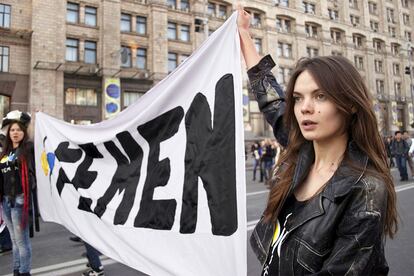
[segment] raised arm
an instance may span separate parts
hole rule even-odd
[[[249,32],[250,24],[250,15],[240,6],[238,6],[238,12],[239,12],[237,21],[240,38],[241,50],[248,69],[259,63],[261,57],[258,53],[254,45],[253,39],[251,37]]]
[[[247,72],[251,89],[258,103],[260,110],[264,115],[266,119],[273,129],[274,135],[278,141],[283,147],[287,147],[288,133],[283,124],[283,115],[285,111],[285,97],[284,92],[278,83],[271,71],[275,64],[269,54],[262,59],[258,52],[257,52],[249,32],[250,20],[250,15],[239,6],[238,9],[239,13],[237,22],[238,26],[242,53],[246,63],[248,70]]]

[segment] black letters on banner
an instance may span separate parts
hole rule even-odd
[[[238,229],[235,148],[235,109],[233,76],[227,73],[217,83],[215,89],[214,116],[212,123],[212,113],[206,97],[200,93],[195,96],[185,116],[186,135],[185,170],[181,213],[180,218],[180,233],[187,234],[195,232],[197,221],[198,197],[198,179],[201,178],[207,198],[213,235],[230,236]],[[149,145],[147,172],[138,213],[134,221],[134,227],[169,230],[173,227],[177,204],[175,199],[153,200],[155,188],[165,186],[169,181],[171,170],[169,157],[160,161],[160,143],[171,138],[178,132],[179,126],[184,116],[184,109],[179,106],[164,113],[148,122],[136,128]],[[109,203],[117,193],[124,192],[123,198],[116,211],[114,218],[114,225],[125,225],[134,204],[143,158],[143,150],[131,134],[127,130],[116,135],[126,155],[121,151],[113,141],[104,142],[105,149],[113,156],[117,163],[117,168],[109,186],[105,192],[97,201],[95,209],[91,210],[92,199],[80,196],[78,209],[94,213],[99,217],[103,216]],[[80,149],[69,149],[69,142],[61,142],[55,151],[56,158],[61,162],[75,163],[80,160],[84,151],[85,157],[77,169],[74,177],[71,181],[61,167],[56,184],[60,197],[65,184],[72,184],[76,190],[80,188],[88,189],[96,179],[98,172],[89,170],[94,158],[104,158],[94,144],[90,143],[79,145]]]
[[[80,188],[87,189],[90,187],[95,180],[97,176],[97,172],[88,170],[92,163],[94,158],[104,158],[93,143],[89,143],[80,145],[78,146],[82,149],[69,149],[69,142],[61,142],[55,152],[56,158],[61,162],[75,163],[75,162],[79,161],[82,155],[82,150],[85,152],[85,157],[77,169],[74,178],[70,181],[62,168],[59,170],[59,174],[58,179],[56,185],[60,196],[62,191],[65,184],[72,184],[76,190]],[[78,208],[85,211],[91,212],[90,207],[91,199],[80,196]]]
[[[169,157],[159,161],[160,145],[161,142],[170,138],[177,132],[184,115],[183,107],[177,107],[138,127],[139,132],[148,142],[150,147],[148,160],[147,175],[143,190],[139,211],[134,223],[134,227],[140,227],[165,230],[169,230],[173,227],[176,208],[176,199],[153,200],[153,196],[155,187],[165,186],[170,178],[170,162]]]
[[[114,219],[114,225],[125,224],[126,221],[133,206],[136,191],[140,177],[140,171],[142,162],[143,152],[141,148],[129,132],[125,131],[116,135],[125,152],[128,156],[128,158],[120,151],[113,141],[105,142],[104,144],[109,153],[115,158],[118,166],[109,187],[101,198],[97,200],[97,205],[94,211],[100,218],[106,210],[107,205],[112,199],[117,191],[120,192],[124,191],[123,199],[117,209]]]
[[[205,96],[199,93],[195,97],[185,117],[185,122],[187,133],[187,145],[185,157],[185,177],[180,227],[180,233],[193,233],[196,229],[198,198],[198,177],[201,178],[206,192],[211,216],[212,232],[215,235],[229,236],[237,230],[237,212],[235,152],[235,112],[233,78],[231,74],[226,74],[216,84],[213,128],[211,121],[211,111]]]

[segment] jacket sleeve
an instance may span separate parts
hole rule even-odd
[[[388,267],[385,261],[383,247],[383,227],[387,203],[387,192],[384,183],[380,180],[376,179],[372,181],[362,180],[364,187],[356,188],[352,191],[349,206],[344,216],[341,220],[336,230],[337,238],[330,256],[325,261],[321,271],[314,275],[386,275],[388,271]]]
[[[280,144],[284,147],[286,147],[288,138],[288,131],[284,126],[282,121],[285,110],[286,103],[285,102],[285,94],[281,87],[272,73],[271,70],[275,65],[273,60],[269,54],[261,59],[259,63],[253,67],[249,69],[247,73],[249,78],[251,89],[258,103],[260,111],[263,113],[266,119],[273,129],[274,135]]]

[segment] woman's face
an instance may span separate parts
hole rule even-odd
[[[330,101],[324,91],[320,90],[314,79],[308,71],[303,71],[298,77],[295,83],[293,96],[294,102],[294,113],[302,134],[306,140],[317,141],[326,141],[339,136],[342,135],[343,127],[345,123],[344,116],[339,111],[333,102]]]
[[[19,143],[23,140],[24,136],[24,132],[23,131],[16,122],[10,126],[10,130],[9,132],[10,138],[13,143]]]

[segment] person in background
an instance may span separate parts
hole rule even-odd
[[[384,144],[387,154],[388,159],[389,157],[389,164],[390,168],[396,167],[395,166],[394,159],[392,153],[391,144],[392,146],[392,140],[393,142],[392,136],[387,136],[385,137],[384,138]]]
[[[5,252],[10,252],[12,249],[12,243],[9,232],[6,225],[5,226],[5,221],[2,220],[2,210],[1,212],[2,207],[0,203],[0,254],[7,253]],[[0,134],[0,152],[2,151],[3,145],[6,137],[4,133],[2,131]]]
[[[30,240],[30,236],[31,222],[37,222],[37,219],[31,216],[37,213],[35,209],[36,199],[36,185],[33,143],[29,141],[27,130],[31,119],[29,114],[18,111],[11,111],[3,120],[2,128],[8,126],[7,134],[2,152],[0,158],[0,198],[2,202],[3,213],[3,217],[9,230],[13,246],[13,271],[14,275],[25,276],[30,275],[32,252]]]
[[[413,155],[412,153],[413,151],[411,149],[413,146],[412,140],[408,132],[406,131],[404,131],[403,134],[403,138],[405,142],[406,142],[409,149],[408,153],[407,154],[407,162],[410,169],[411,175],[411,177],[414,177],[414,164],[412,159]]]
[[[86,250],[86,256],[88,260],[88,265],[87,263],[88,269],[84,272],[83,272],[82,276],[104,276],[104,269],[99,257],[101,254],[100,252],[90,245],[88,243],[84,242],[84,243]]]
[[[261,153],[259,142],[255,142],[252,144],[251,151],[251,152],[253,160],[253,181],[257,180],[256,179],[256,176],[257,168],[261,169],[260,168],[260,158],[261,160],[260,151]]]
[[[400,175],[400,181],[407,181],[408,179],[407,166],[407,160],[409,149],[409,148],[406,142],[402,137],[401,131],[396,131],[394,140],[392,144],[391,149],[392,154],[395,158],[396,162]]]

